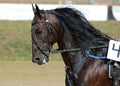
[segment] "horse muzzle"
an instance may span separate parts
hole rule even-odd
[[[37,63],[38,65],[47,64],[49,61],[49,57],[46,56],[42,54],[43,55],[41,55],[37,57],[33,57],[32,61],[33,63]]]

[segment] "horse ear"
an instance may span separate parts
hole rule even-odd
[[[37,4],[35,4],[36,8],[36,11],[39,12],[40,10]]]
[[[32,3],[32,8],[35,16],[36,13],[36,10],[33,4]]]
[[[42,17],[40,13],[40,10],[37,4],[35,4],[36,8],[36,14],[41,18]]]

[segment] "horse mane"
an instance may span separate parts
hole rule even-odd
[[[82,46],[84,48],[93,46],[108,45],[109,39],[110,39],[112,38],[103,33],[102,32],[91,25],[81,12],[73,8],[69,8],[67,7],[65,8],[57,8],[53,10],[52,11],[52,12],[58,19],[61,25],[60,26],[64,28],[67,28],[72,34],[75,38],[81,47]]]

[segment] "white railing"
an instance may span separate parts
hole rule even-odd
[[[108,6],[102,5],[98,6],[100,5],[56,5],[44,4],[40,4],[38,5],[40,9],[48,10],[53,9],[60,7],[70,7],[75,8],[82,12],[88,20],[93,21],[106,21],[108,16]],[[0,20],[32,20],[32,19],[34,15],[33,13],[31,4],[0,4]],[[112,14],[116,14],[119,15],[120,17],[119,13],[120,13],[120,10],[116,10],[115,13]],[[115,8],[117,8],[116,6]],[[119,18],[120,18],[119,16],[118,19]]]

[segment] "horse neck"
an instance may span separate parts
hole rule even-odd
[[[59,40],[58,45],[60,49],[72,49],[79,48],[79,46],[75,39],[70,32],[66,29],[66,30],[62,32],[65,32],[61,34],[63,34],[61,39]],[[73,67],[76,66],[78,62],[82,59],[83,55],[82,55],[81,51],[72,51],[74,52],[69,52],[61,53],[62,55],[62,57],[66,66],[70,67],[71,69],[75,68]]]

